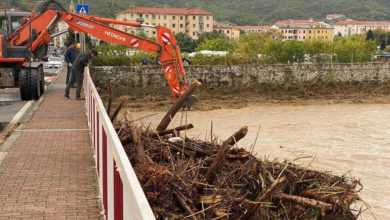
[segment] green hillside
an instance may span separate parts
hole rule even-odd
[[[340,13],[347,15],[347,17],[358,20],[390,20],[390,0],[292,0],[276,0],[272,1],[268,0],[194,0],[85,0],[84,3],[90,5],[90,13],[96,15],[106,17],[114,17],[116,13],[120,12],[133,6],[162,7],[193,8],[200,8],[213,13],[218,21],[241,25],[271,24],[278,20],[287,19],[305,19],[312,18],[320,20],[324,18],[326,14]],[[0,8],[14,7],[18,7],[25,10],[37,9],[42,2],[38,1],[18,0],[2,0],[0,4]],[[68,9],[70,0],[58,0]],[[73,1],[77,4],[77,0]]]

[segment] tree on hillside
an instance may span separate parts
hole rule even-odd
[[[366,41],[369,40],[374,40],[374,35],[372,31],[373,30],[369,30],[367,33],[366,37]]]
[[[65,44],[66,47],[69,47],[72,43],[77,42],[79,41],[77,40],[76,42],[76,36],[73,32],[69,32],[64,44]],[[92,47],[92,40],[90,36],[86,34],[85,37],[86,45],[86,49],[91,49]]]
[[[179,33],[175,34],[175,36],[177,43],[180,49],[180,51],[185,52],[186,52],[190,53],[195,51],[196,46],[196,42],[188,35],[184,33]]]
[[[235,48],[235,44],[233,43],[228,39],[216,38],[217,39],[206,40],[202,43],[197,46],[196,51],[206,50],[217,51],[226,51],[233,52]]]
[[[304,45],[305,53],[309,55],[311,59],[317,63],[321,63],[327,60],[330,55],[331,57],[331,43],[326,41],[320,40],[308,40],[304,42]]]
[[[333,43],[333,52],[336,56],[337,60],[342,63],[357,62],[366,62],[371,60],[371,54],[375,51],[376,45],[375,41],[369,40],[371,41],[366,41],[364,35],[357,36],[351,36],[347,38],[341,37],[343,38],[337,38]]]
[[[223,32],[219,32],[215,30],[211,32],[204,32],[200,34],[199,34],[197,42],[197,44],[201,44],[205,42],[206,40],[221,39],[228,39],[228,38]]]
[[[246,54],[257,57],[257,55],[263,53],[264,49],[264,47],[265,39],[258,34],[256,33],[248,33],[240,36],[237,52],[242,54]]]

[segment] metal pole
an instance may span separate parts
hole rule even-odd
[[[82,33],[81,48],[81,49],[83,52],[86,51],[85,38],[85,33]],[[84,5],[84,0],[82,0],[82,4]]]

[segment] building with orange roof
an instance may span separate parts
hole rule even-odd
[[[330,21],[337,20],[339,20],[345,18],[345,15],[341,14],[328,14],[327,16],[326,14],[326,19]]]
[[[116,20],[135,21],[150,25],[160,25],[169,28],[174,34],[179,33],[187,33],[192,39],[197,39],[199,33],[210,32],[213,30],[213,14],[209,12],[199,9],[175,8],[158,8],[136,7],[121,12],[116,15]],[[120,25],[116,25],[116,28],[132,34],[140,34],[142,31],[148,37],[156,37],[156,31],[151,28],[137,28]]]
[[[283,40],[297,40],[301,41],[308,40],[318,40],[333,41],[333,27],[323,22],[317,22],[312,19],[306,20],[296,20],[291,19],[287,20],[282,20],[277,22],[271,27],[278,29],[283,36]]]
[[[370,30],[373,30],[380,29],[385,31],[390,29],[390,22],[386,21],[363,21],[347,20],[343,20],[345,21],[341,21],[334,24],[334,35],[338,35],[339,34],[342,36],[347,36],[364,34]]]
[[[223,33],[230,39],[236,41],[238,41],[240,37],[240,30],[236,29],[232,26],[231,25],[218,22],[214,22],[213,26],[213,30],[215,30],[221,33]]]
[[[243,33],[262,33],[266,32],[270,30],[271,26],[252,26],[249,25],[245,26],[234,26],[233,28],[240,30]]]

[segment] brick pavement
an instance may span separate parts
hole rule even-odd
[[[65,71],[63,71],[52,88],[47,91],[45,99],[38,108],[33,117],[26,127],[19,131],[20,135],[7,155],[0,165],[0,220],[5,219],[103,219],[101,203],[98,194],[97,179],[89,133],[87,129],[87,119],[85,113],[85,102],[74,100],[74,89],[70,90],[72,99],[67,100],[63,97],[65,85]]]

